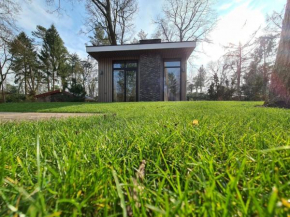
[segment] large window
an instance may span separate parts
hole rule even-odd
[[[167,101],[180,101],[180,94],[181,96],[180,89],[180,79],[181,65],[180,61],[176,61],[172,60],[173,61],[165,61],[164,64],[164,100]]]
[[[130,102],[137,101],[137,66],[138,66],[136,61],[119,61],[113,63],[113,101],[118,102]]]

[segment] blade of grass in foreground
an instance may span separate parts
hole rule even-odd
[[[121,206],[121,207],[123,211],[123,217],[127,217],[126,205],[125,204],[124,196],[122,191],[121,186],[118,179],[117,174],[115,170],[112,170],[112,174],[113,174],[116,185],[117,190],[119,198],[120,198]]]

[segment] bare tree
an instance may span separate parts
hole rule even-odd
[[[270,92],[269,99],[269,105],[279,106],[284,107],[290,107],[290,36],[290,0],[287,0],[287,3],[282,27],[282,31],[276,59],[274,68],[273,72],[271,76]]]
[[[139,43],[139,40],[143,40],[147,39],[147,35],[149,34],[146,33],[141,29],[139,33],[137,34],[138,38],[138,40],[135,36],[131,42],[131,44],[135,44]]]
[[[135,0],[125,0],[127,1],[122,0],[125,2],[121,3],[125,6],[120,7],[119,15],[116,15],[118,20],[119,28],[120,28],[117,34],[117,39],[119,39],[120,44],[123,44],[130,40],[127,37],[126,39],[126,34],[132,33],[134,25],[133,22],[134,14],[137,12],[138,6]]]
[[[163,8],[163,14],[154,21],[157,26],[160,33],[164,41],[189,41],[193,40],[198,41],[204,41],[209,42],[209,39],[207,37],[208,33],[214,28],[216,21],[216,16],[214,11],[212,8],[212,2],[209,0],[166,0]]]
[[[241,79],[244,72],[247,68],[249,63],[250,57],[251,52],[255,49],[254,44],[255,46],[255,42],[254,40],[256,35],[260,29],[260,28],[254,32],[249,38],[249,40],[244,43],[240,42],[237,44],[230,43],[229,45],[224,47],[226,51],[226,53],[224,56],[228,61],[232,62],[231,67],[231,68],[234,72],[234,77],[236,81],[238,98],[241,99]]]
[[[19,13],[20,9],[20,7],[16,0],[3,0],[1,1],[0,2],[0,45],[11,40],[11,36],[16,32],[14,31],[18,30],[18,29],[15,22],[16,22],[17,14]]]
[[[154,21],[156,25],[157,23],[158,28],[156,34],[153,36],[156,38],[160,38],[164,41],[171,42],[176,40],[174,38],[175,34],[174,29],[170,27],[173,25],[169,23],[163,18],[158,17],[158,18]]]
[[[4,86],[4,84],[8,74],[10,73],[12,61],[13,60],[13,56],[9,53],[8,48],[8,43],[3,43],[1,47],[0,62],[0,86],[2,97],[2,101],[5,102],[6,102]]]
[[[222,57],[216,61],[212,61],[208,63],[207,67],[207,71],[209,72],[211,78],[213,78],[215,74],[219,77],[220,81],[219,81],[221,85],[226,85],[226,82],[234,71],[233,70],[233,62],[227,58]]]
[[[9,54],[8,49],[9,44],[13,38],[14,34],[18,29],[15,23],[18,14],[20,10],[20,5],[19,7],[18,3],[13,0],[7,0],[3,1],[4,0],[0,1],[0,87],[2,95],[2,99],[4,103],[5,101],[5,97],[4,84],[8,74],[10,73],[12,59],[13,59],[12,55]]]
[[[85,89],[86,87],[87,92],[90,97],[95,97],[97,96],[98,86],[98,65],[96,60],[90,57],[89,57],[87,61],[90,65],[90,67],[88,68],[86,84]]]
[[[147,35],[149,34],[145,33],[141,28],[141,31],[136,35],[138,36],[140,40],[144,40],[147,39]]]
[[[100,27],[106,32],[106,36],[108,39],[111,45],[123,44],[127,41],[126,34],[132,31],[133,25],[133,18],[138,9],[137,0],[46,0],[48,5],[55,5],[56,1],[56,9],[50,12],[56,12],[60,13],[63,8],[62,7],[61,3],[65,1],[73,3],[77,1],[82,2],[86,1],[86,8],[88,15],[86,22],[87,30],[85,31],[82,30],[81,32],[88,33],[94,30],[96,26]]]
[[[275,11],[271,12],[273,13],[269,15],[267,15],[266,20],[267,26],[266,24],[265,31],[269,34],[274,35],[278,38],[279,38],[281,33],[283,20],[283,16],[285,12],[285,8],[283,8],[283,10],[279,12]]]

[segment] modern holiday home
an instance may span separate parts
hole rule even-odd
[[[179,101],[186,100],[187,64],[187,60],[195,48],[196,42],[178,42],[162,43],[160,39],[153,39],[149,40],[140,40],[139,44],[118,45],[100,46],[87,46],[86,51],[99,62],[99,73],[98,86],[99,94],[98,96],[99,102],[123,102],[146,101]]]

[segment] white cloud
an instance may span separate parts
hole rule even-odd
[[[248,1],[236,7],[228,13],[219,17],[218,23],[216,27],[210,35],[210,37],[214,44],[205,44],[199,47],[199,49],[204,51],[208,56],[204,55],[196,62],[199,64],[205,64],[211,60],[216,60],[220,58],[223,54],[225,49],[222,47],[228,45],[229,43],[238,44],[239,42],[244,43],[249,40],[252,34],[261,26],[265,25],[265,20],[264,15],[260,9],[254,9],[249,6],[250,1]]]

